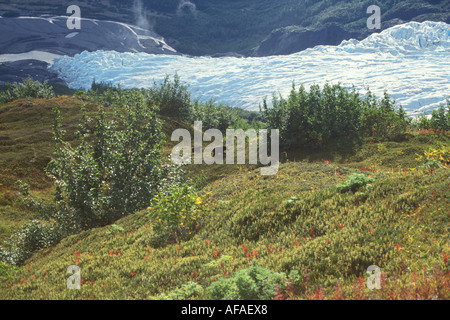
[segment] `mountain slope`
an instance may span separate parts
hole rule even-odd
[[[67,17],[57,16],[49,17],[0,18],[0,29],[2,33],[0,40],[0,54],[18,54],[31,51],[41,51],[58,55],[73,55],[82,51],[113,50],[120,52],[139,52],[173,54],[177,52],[165,43],[162,37],[151,31],[135,26],[117,22],[88,19],[82,19],[80,23],[81,30],[69,30],[66,25]]]
[[[335,1],[289,0],[276,1],[266,0],[236,0],[232,1],[198,0],[187,1],[175,0],[166,1],[152,0],[133,1],[133,3],[109,0],[100,2],[80,2],[82,17],[89,18],[120,21],[149,27],[166,38],[169,44],[179,52],[195,55],[235,52],[242,54],[249,54],[274,30],[290,26],[296,26],[301,29],[319,30],[335,23],[348,32],[358,33],[357,39],[361,39],[372,33],[366,26],[366,21],[369,16],[366,11],[370,5],[378,5],[381,9],[383,30],[392,26],[410,21],[449,21],[450,13],[450,2],[443,0],[401,0],[375,1],[339,0]],[[67,0],[60,1],[52,0],[40,1],[38,4],[29,0],[19,0],[11,4],[5,0],[0,2],[0,14],[43,15],[41,14],[66,15],[66,8],[73,3]],[[305,47],[311,46],[306,42]]]

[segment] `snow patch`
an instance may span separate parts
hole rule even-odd
[[[59,55],[46,52],[40,51],[31,51],[29,52],[17,54],[0,54],[0,63],[7,62],[13,62],[23,60],[37,60],[45,62],[49,64],[53,63],[55,59],[62,57]]]
[[[71,33],[65,36],[65,38],[72,38],[79,34],[79,32],[74,32],[72,33]]]

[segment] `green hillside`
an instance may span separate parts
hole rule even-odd
[[[396,173],[383,170],[371,175],[376,179],[371,190],[357,193],[338,194],[333,188],[351,173],[361,171],[334,164],[290,162],[283,165],[278,175],[265,179],[256,172],[243,172],[207,185],[202,194],[209,211],[207,223],[193,239],[154,248],[151,243],[152,234],[147,210],[115,222],[121,229],[115,232],[112,226],[93,229],[65,239],[55,247],[42,250],[31,258],[13,280],[2,281],[0,295],[4,299],[141,299],[164,298],[163,294],[170,298],[209,298],[207,288],[222,278],[231,278],[237,271],[250,267],[254,258],[260,266],[276,272],[284,272],[295,285],[292,295],[297,298],[314,297],[318,290],[328,297],[339,292],[338,283],[342,284],[342,295],[347,298],[449,299],[449,279],[444,254],[448,251],[449,171]],[[364,270],[373,263],[381,268],[384,280],[382,290],[372,292],[364,287],[356,295],[355,290],[360,287],[358,277],[368,278]],[[81,266],[82,290],[68,290],[65,284],[67,267],[74,264]],[[201,286],[187,297],[177,291],[192,281]]]
[[[331,143],[320,148],[294,148],[284,151],[279,172],[272,176],[262,176],[256,166],[238,165],[190,165],[185,169],[192,178],[205,177],[194,200],[197,211],[201,216],[192,236],[165,240],[159,236],[157,218],[176,204],[177,198],[162,198],[162,206],[151,200],[147,208],[104,226],[92,228],[64,238],[58,244],[39,250],[20,266],[1,265],[0,299],[252,299],[256,298],[301,299],[449,299],[450,278],[448,272],[450,195],[449,154],[450,136],[448,130],[418,130],[410,127],[397,139],[364,138],[357,142]],[[54,106],[61,110],[67,142],[78,142],[74,133],[81,116],[80,110],[83,105],[88,114],[95,114],[99,104],[87,94],[44,99],[22,98],[0,105],[0,162],[1,172],[0,207],[1,239],[6,240],[24,222],[40,216],[20,202],[15,182],[19,179],[30,185],[32,196],[50,200],[54,187],[43,171],[53,152],[51,125]],[[369,275],[365,272],[371,264],[381,267],[381,289],[371,291],[364,285]],[[67,290],[67,267],[77,264],[81,269],[81,290]],[[191,130],[189,122],[166,114],[163,118],[167,136],[175,128],[185,127]],[[429,149],[427,165],[416,159]],[[173,143],[167,143],[163,149],[165,155],[169,154]]]

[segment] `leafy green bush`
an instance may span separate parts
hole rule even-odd
[[[47,174],[55,180],[56,188],[55,201],[57,208],[54,218],[69,229],[76,232],[87,229],[108,224],[119,218],[145,208],[163,185],[172,183],[179,178],[174,172],[174,166],[165,164],[162,155],[162,145],[165,139],[161,129],[161,123],[153,109],[142,103],[141,95],[137,92],[135,97],[130,97],[129,101],[136,101],[120,108],[115,108],[110,120],[101,106],[95,119],[90,118],[84,110],[77,134],[80,143],[75,147],[64,141],[59,110],[55,109],[54,137],[56,148],[53,159],[46,168]]]
[[[154,234],[151,241],[154,246],[161,246],[166,244],[170,241],[185,240],[191,237],[194,233],[204,221],[207,213],[202,200],[194,189],[190,186],[186,184],[172,186],[166,190],[161,192],[154,198],[151,206],[147,209]]]
[[[104,234],[109,235],[118,235],[118,234],[123,232],[124,230],[121,226],[116,224],[112,224],[110,227],[110,230],[109,230]]]
[[[36,251],[43,248],[47,248],[57,243],[60,239],[60,235],[53,224],[45,224],[37,220],[33,220],[26,223],[21,227],[21,230],[13,234],[10,239],[6,243],[7,249],[0,248],[0,260],[11,265],[20,265]]]
[[[223,132],[231,126],[236,123],[240,120],[247,122],[245,119],[241,119],[238,114],[237,110],[231,107],[224,105],[215,105],[212,100],[208,101],[208,102],[201,104],[197,101],[192,105],[192,109],[190,114],[188,120],[192,122],[197,121],[202,121],[202,126],[203,130],[207,130],[212,128],[220,130]]]
[[[442,145],[439,148],[429,147],[428,150],[425,150],[423,155],[415,155],[417,156],[416,160],[422,162],[422,167],[428,169],[432,169],[432,168],[436,169],[444,167],[448,167],[450,164],[450,148]]]
[[[361,137],[395,138],[406,130],[407,120],[403,109],[395,110],[395,103],[386,92],[380,101],[369,91],[364,100],[354,88],[351,91],[340,85],[331,85],[327,83],[321,88],[317,85],[311,85],[308,93],[302,85],[296,90],[294,84],[288,98],[273,96],[272,107],[268,107],[266,100],[262,101],[264,105],[260,108],[264,119],[267,123],[269,128],[280,130],[280,145],[286,149],[297,146],[322,146],[329,144],[332,140]]]
[[[182,300],[191,299],[200,296],[203,292],[204,290],[202,286],[201,286],[197,283],[193,281],[189,281],[188,283],[182,285],[181,288],[178,288],[168,294],[162,294],[156,297],[156,300]]]
[[[160,114],[167,116],[180,117],[186,119],[188,118],[191,111],[191,100],[190,93],[188,90],[188,86],[182,83],[178,75],[175,75],[173,81],[170,80],[169,76],[166,76],[164,80],[158,85],[155,83],[153,87],[144,91],[149,102],[154,105],[158,106],[160,110]]]
[[[433,110],[430,118],[425,117],[427,116],[422,115],[414,119],[412,125],[418,129],[422,130],[425,129],[443,130],[450,131],[450,99],[447,99],[446,104],[446,108],[442,103],[438,109]]]
[[[336,187],[339,192],[345,192],[350,191],[355,192],[359,189],[364,186],[368,187],[370,183],[371,183],[375,180],[374,179],[363,174],[353,173],[354,174],[350,175],[344,183],[339,185]]]
[[[343,137],[356,134],[359,128],[359,122],[361,110],[361,102],[358,93],[354,90],[351,92],[339,85],[332,86],[327,83],[322,89],[317,85],[312,85],[308,93],[302,84],[297,91],[293,83],[291,92],[288,98],[279,97],[273,96],[272,108],[268,108],[266,101],[264,99],[261,111],[265,120],[270,128],[280,130],[280,144],[286,148],[302,145],[321,146],[327,144],[331,139]]]
[[[35,221],[25,224],[22,230],[12,236],[7,245],[9,249],[2,249],[1,258],[5,263],[20,264],[35,251],[57,243],[61,238],[90,228],[107,225],[124,216],[146,208],[159,191],[184,181],[181,169],[162,157],[162,146],[164,142],[164,135],[161,129],[161,124],[154,109],[142,102],[142,95],[138,92],[128,97],[129,104],[115,108],[110,115],[100,106],[94,119],[84,109],[76,134],[78,143],[74,146],[64,140],[60,112],[58,108],[54,109],[53,135],[55,142],[55,150],[53,158],[46,167],[46,172],[54,181],[56,189],[53,201],[39,201],[32,198],[29,193],[29,187],[19,181],[18,185],[22,190],[24,203],[35,207],[43,219],[50,223],[45,224]]]
[[[0,92],[0,103],[5,103],[21,98],[50,98],[55,96],[53,89],[47,82],[42,83],[38,81],[33,81],[30,76],[21,83],[16,83],[18,82],[12,84],[6,83],[2,92]]]
[[[111,84],[113,83],[101,82],[96,82],[95,79],[94,79],[91,85],[91,87],[90,91],[96,92],[98,94],[102,94],[110,89],[114,89],[115,87]],[[119,86],[118,88],[120,88]]]
[[[206,289],[209,297],[215,300],[268,300],[274,298],[276,291],[276,285],[284,287],[286,280],[286,275],[283,273],[276,273],[257,265],[256,259],[254,258],[252,266],[247,269],[238,270],[233,278],[221,278],[214,282]]]
[[[408,120],[404,111],[400,106],[396,111],[395,106],[395,101],[391,98],[387,92],[384,92],[383,98],[379,101],[369,90],[362,102],[362,109],[359,134],[364,137],[375,137],[383,139],[395,139],[404,134],[408,124]]]
[[[127,105],[134,105],[138,104],[154,106],[149,101],[144,89],[124,89],[119,85],[115,86],[111,84],[102,82],[98,83],[94,81],[90,90],[86,92],[82,90],[76,91],[75,96],[81,99],[85,100],[111,108],[120,108]]]
[[[211,100],[201,103],[197,100],[193,101],[187,85],[183,84],[179,77],[175,75],[172,81],[167,75],[160,84],[155,83],[151,88],[145,89],[126,89],[107,83],[102,82],[98,83],[94,81],[89,91],[78,91],[75,95],[79,98],[103,105],[107,107],[118,108],[122,106],[131,104],[142,103],[155,108],[160,115],[181,118],[193,123],[196,121],[202,121],[204,131],[213,128],[223,131],[231,127],[246,129],[251,128],[259,129],[264,127],[261,116],[257,113],[220,104],[218,105]]]

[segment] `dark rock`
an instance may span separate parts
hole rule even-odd
[[[226,53],[218,53],[210,55],[209,56],[214,58],[227,57],[231,57],[240,58],[244,57],[244,55],[234,52],[228,52]]]
[[[52,83],[56,83],[65,85],[64,81],[58,78],[58,74],[51,72],[47,69],[48,65],[46,62],[35,60],[19,60],[21,61],[7,62],[0,63],[0,85],[1,85],[7,82],[11,83],[14,82],[21,82],[26,78],[30,77],[41,82],[47,81]]]
[[[167,45],[162,37],[155,33],[138,27],[117,22],[86,19],[81,19],[81,30],[71,30],[67,28],[67,17],[60,16],[56,17],[26,17],[12,18],[0,17],[0,54],[19,54],[33,51],[72,56],[84,51],[111,50],[122,52],[143,52],[157,54],[179,54],[173,49]],[[64,84],[62,80],[58,78],[56,74],[47,70],[48,61],[30,60],[18,60],[21,58],[10,57],[0,60],[8,62],[0,63],[0,84],[7,82],[20,82],[30,76],[35,80]],[[40,59],[35,56],[31,56],[32,59]]]
[[[339,25],[333,24],[318,30],[301,29],[298,27],[290,27],[274,30],[258,47],[254,49],[251,55],[254,56],[286,55],[301,51],[319,45],[339,45],[343,40],[356,39],[361,40],[366,36],[360,33],[347,31],[340,27]]]
[[[13,53],[22,53],[32,51],[43,51],[56,54],[72,56],[83,51],[112,50],[120,52],[136,52],[176,54],[175,50],[166,44],[163,38],[154,32],[130,25],[118,22],[86,19],[81,19],[81,30],[67,28],[67,17],[36,17],[0,18],[0,29],[2,33],[0,40],[0,54]]]

